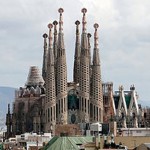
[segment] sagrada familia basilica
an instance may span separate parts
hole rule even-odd
[[[75,21],[76,33],[75,48],[74,55],[73,82],[67,82],[67,73],[66,52],[64,44],[63,21],[63,14],[64,10],[61,8],[58,10],[59,14],[59,22],[55,21],[52,24],[48,24],[49,32],[48,36],[46,33],[43,35],[44,43],[43,63],[42,70],[42,76],[37,66],[32,66],[30,69],[25,86],[21,87],[16,91],[13,105],[12,114],[10,111],[10,106],[8,106],[8,111],[6,119],[7,131],[7,135],[10,136],[27,132],[58,132],[56,130],[74,127],[81,123],[93,123],[97,122],[104,123],[108,123],[111,121],[117,121],[117,127],[133,127],[137,128],[143,125],[142,112],[137,102],[137,94],[134,86],[131,86],[129,91],[124,91],[123,86],[119,86],[119,91],[113,92],[113,83],[111,82],[102,83],[101,76],[101,68],[99,46],[99,26],[96,22],[94,25],[94,44],[90,43],[91,34],[87,32],[86,26],[87,22],[86,17],[87,9],[83,8],[81,12],[83,13],[81,27],[82,25],[82,31],[80,31],[80,21]],[[91,47],[93,47],[93,53],[91,56]]]

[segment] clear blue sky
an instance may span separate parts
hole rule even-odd
[[[102,70],[102,80],[105,82],[112,81],[114,84],[114,90],[118,90],[119,85],[123,85],[125,90],[129,90],[130,85],[134,84],[139,95],[139,99],[141,103],[150,105],[150,90],[149,86],[150,80],[150,20],[150,0],[70,0],[12,0],[5,0],[0,2],[0,86],[20,87],[25,84],[30,66],[37,65],[41,70],[43,53],[43,40],[42,36],[44,32],[48,32],[47,24],[59,19],[58,8],[64,8],[64,34],[67,57],[68,81],[72,81],[73,66],[75,41],[75,26],[74,22],[82,19],[81,9],[86,6],[87,10],[87,25],[88,31],[93,35],[94,29],[92,24],[97,23],[100,25],[99,32],[100,54]],[[93,36],[91,46],[93,47]]]

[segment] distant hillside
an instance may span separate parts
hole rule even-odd
[[[12,103],[14,100],[15,92],[15,88],[9,87],[1,87],[0,85],[0,127],[3,127],[5,125],[5,121],[6,115],[8,108],[7,110],[8,104],[10,104],[10,108],[12,109]]]

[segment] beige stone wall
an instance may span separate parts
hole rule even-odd
[[[79,128],[79,125],[73,124],[68,124],[64,125],[66,124],[62,125],[60,124],[59,126],[58,123],[55,127],[55,134],[56,136],[60,136],[61,133],[64,133],[68,135],[69,136],[81,135],[81,132]]]

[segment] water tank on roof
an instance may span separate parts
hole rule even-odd
[[[90,129],[92,131],[96,131],[101,132],[102,130],[102,124],[100,123],[92,123]]]

